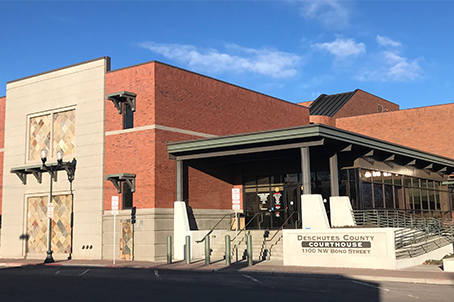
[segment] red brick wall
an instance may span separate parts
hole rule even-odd
[[[310,122],[314,124],[323,124],[331,126],[335,126],[336,120],[335,118],[332,118],[328,116],[323,116],[314,115],[310,116]]]
[[[156,130],[156,142],[155,146],[156,162],[156,170],[154,171],[155,175],[155,186],[156,190],[155,199],[155,207],[160,208],[173,208],[173,203],[176,199],[176,161],[169,159],[167,152],[167,141],[179,141],[195,139],[197,137],[184,134],[161,130]]]
[[[231,208],[231,190],[234,185],[228,182],[205,173],[192,167],[188,167],[187,172],[188,181],[187,188],[187,199],[188,205],[195,209],[227,209]],[[173,203],[176,199],[176,161],[168,158],[167,149],[167,140],[179,141],[195,139],[196,137],[178,133],[160,130],[156,130],[156,158],[159,159],[156,163],[155,180],[156,187],[155,202],[155,207],[162,208],[169,208],[173,207]],[[222,175],[223,171],[216,171]]]
[[[398,144],[407,146],[454,159],[454,149],[452,145],[452,141],[454,136],[454,104],[441,105],[403,110],[393,112],[389,112],[352,117],[340,118],[336,120],[336,126],[340,128],[377,138]]]
[[[140,131],[124,132],[119,134],[107,135],[105,139],[105,174],[132,173],[136,174],[136,191],[133,195],[134,205],[138,208],[147,208],[154,207],[155,195],[154,173],[155,167],[155,154],[154,150],[155,134],[153,129]],[[136,111],[134,115],[134,127],[153,125],[155,120],[154,99],[154,63],[152,62],[106,73],[106,95],[114,92],[125,91],[136,93]],[[106,100],[105,108],[105,132],[123,129],[123,119],[111,101]],[[104,181],[104,210],[111,209],[111,196],[120,195],[110,181]]]
[[[217,135],[222,135],[304,125],[309,123],[309,112],[306,108],[184,70],[156,62],[152,62],[110,72],[106,76],[106,94],[124,90],[137,94],[137,109],[134,115],[134,128],[153,125],[165,126]],[[136,174],[136,191],[134,195],[134,205],[139,208],[173,208],[176,188],[175,161],[168,159],[167,142],[171,142],[201,138],[191,135],[155,129],[140,130],[133,129],[107,135],[105,143],[105,174],[130,173]],[[234,185],[190,168],[189,203],[193,208],[231,208],[231,189]],[[106,100],[106,132],[122,129],[122,119],[111,101]],[[110,209],[111,195],[118,195],[113,185],[106,181],[105,188],[104,209]],[[197,191],[205,189],[207,198],[198,199]]]
[[[189,177],[188,192],[188,203],[192,208],[207,209],[231,209],[232,207],[231,203],[232,197],[232,189],[234,185],[221,179],[215,178],[205,173],[189,167],[188,172]]]
[[[140,131],[106,136],[105,141],[105,175],[111,174],[128,173],[132,173],[136,174],[136,191],[133,195],[134,201],[134,205],[138,208],[145,208],[154,207],[155,187],[155,154],[153,150],[155,139],[155,134],[154,130]],[[105,181],[104,208],[106,210],[111,208],[111,196],[116,195],[121,196],[110,181]]]
[[[223,135],[288,127],[309,124],[309,110],[304,107],[277,99],[214,79],[163,64],[156,63],[156,105],[157,111],[156,120],[158,124],[218,135]]]
[[[0,97],[0,148],[3,149],[4,147],[4,140],[5,120],[5,111],[6,97]],[[3,180],[3,165],[4,151],[0,151],[0,180]],[[0,181],[0,216],[2,213],[2,201],[3,181]]]
[[[309,123],[309,109],[210,78],[163,64],[156,63],[156,124],[211,134],[224,135],[304,125]],[[209,175],[195,169],[188,168],[189,181],[188,185],[189,205],[196,209],[231,209],[231,194],[232,184]],[[156,202],[158,207],[172,207],[175,199],[175,162],[167,159],[167,153],[166,144],[156,146],[156,155],[157,161],[160,165],[156,172],[157,187],[165,188],[163,197],[156,195]],[[166,131],[158,131],[157,135],[162,136],[162,140],[172,141],[188,140],[188,136],[177,135]]]
[[[136,111],[134,114],[134,127],[138,127],[155,124],[154,98],[155,92],[155,87],[154,83],[155,73],[154,62],[143,64],[110,72],[106,74],[106,95],[112,93],[123,91],[128,91],[136,94]],[[122,119],[112,101],[106,100],[106,110],[105,131],[121,130],[123,126]]]
[[[335,118],[339,118],[351,116],[355,116],[369,114],[377,113],[378,105],[382,105],[383,111],[394,111],[399,110],[399,105],[393,103],[371,94],[364,91],[358,89],[354,95],[350,99],[334,116]]]

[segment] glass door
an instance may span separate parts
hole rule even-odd
[[[285,219],[284,221],[288,219],[287,223],[285,228],[292,229],[299,228],[301,225],[301,217],[300,213],[301,205],[301,184],[287,184],[284,191],[285,193],[284,199],[285,209]]]
[[[264,177],[252,177],[244,183],[244,212],[246,219],[246,223],[249,229],[279,229],[288,218],[285,228],[295,228],[301,225],[301,217],[300,213],[301,203],[301,178],[300,174],[285,174],[283,175],[276,175]]]

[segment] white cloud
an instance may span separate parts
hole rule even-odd
[[[410,61],[406,58],[400,56],[395,53],[387,51],[388,52],[384,52],[384,56],[387,63],[389,67],[388,72],[388,76],[393,79],[400,81],[413,80],[419,77],[421,70],[421,68],[416,60]]]
[[[250,72],[278,78],[289,77],[295,76],[297,72],[295,68],[300,61],[300,56],[291,53],[283,52],[272,49],[258,49],[246,48],[233,44],[227,45],[226,50],[231,53],[221,52],[215,49],[200,49],[192,45],[170,44],[163,44],[152,42],[143,42],[139,46],[161,55],[169,59],[183,63],[194,69],[206,71],[213,71],[217,73],[228,72]]]
[[[389,38],[389,37],[377,35],[376,38],[377,43],[381,46],[388,47],[400,47],[401,45],[401,43],[395,41]]]
[[[399,50],[403,47],[401,43],[393,40],[389,37],[377,35],[376,37],[376,41],[381,47],[385,47],[387,50],[375,54],[375,58],[367,63],[370,65],[356,77],[363,81],[376,81],[387,82],[394,81],[403,82],[415,80],[421,77],[422,70],[418,59],[411,60],[401,55]]]
[[[364,43],[356,43],[354,39],[343,39],[337,38],[336,40],[330,43],[326,42],[327,43],[317,43],[311,46],[314,48],[327,51],[338,58],[341,59],[351,56],[357,56],[361,54],[366,52],[366,47]]]
[[[399,55],[395,52],[389,51],[385,51],[380,53],[379,60],[376,64],[376,68],[370,68],[360,74],[357,78],[363,81],[380,81],[384,82],[393,81],[397,81],[402,82],[414,80],[420,78],[421,76],[422,69],[417,60],[410,60],[406,58]]]
[[[309,0],[303,2],[301,9],[301,13],[305,18],[317,20],[325,26],[331,28],[335,28],[344,27],[348,25],[350,14],[349,10],[345,6],[346,1],[342,4],[340,0]]]

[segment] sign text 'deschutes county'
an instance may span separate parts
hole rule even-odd
[[[363,235],[337,234],[335,235],[297,235],[297,240],[301,243],[302,252],[306,254],[370,254],[370,250],[372,247],[372,243],[374,240],[375,235]]]

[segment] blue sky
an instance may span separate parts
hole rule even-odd
[[[111,56],[112,70],[149,61],[156,60],[190,70],[292,102],[300,102],[312,100],[322,93],[330,94],[351,91],[358,88],[399,104],[403,109],[454,102],[454,1],[351,1],[329,0],[307,1],[285,0],[275,1],[13,1],[0,1],[0,96],[6,95],[6,82],[53,69],[104,56]]]

